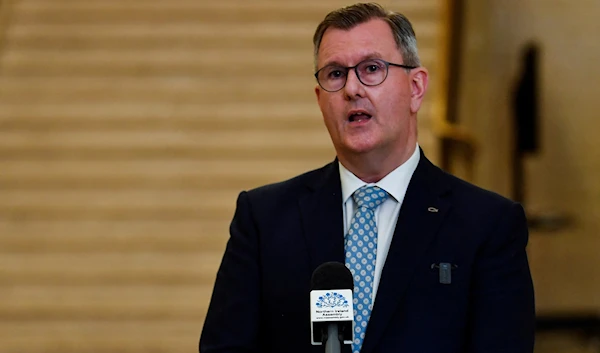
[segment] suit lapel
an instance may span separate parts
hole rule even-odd
[[[300,198],[299,203],[304,233],[310,255],[311,272],[322,263],[332,261],[344,262],[344,246],[342,196],[337,160],[329,164],[315,174],[315,178],[308,183],[309,192],[304,197]]]
[[[315,178],[307,184],[309,190],[305,196],[300,198],[299,203],[304,233],[310,258],[311,273],[320,265],[326,262],[335,261],[345,263],[344,249],[343,204],[340,179],[337,159],[315,174]],[[342,345],[342,353],[351,353],[351,345]]]
[[[374,349],[395,311],[409,285],[413,274],[422,257],[434,240],[444,217],[450,206],[448,202],[441,197],[447,190],[444,186],[443,172],[429,162],[421,151],[421,158],[419,164],[412,177],[403,202],[386,261],[383,270],[368,328],[361,352],[368,353]]]

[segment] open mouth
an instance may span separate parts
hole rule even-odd
[[[354,113],[349,115],[349,122],[361,122],[366,121],[372,118],[372,116],[366,113],[361,112],[359,113]]]

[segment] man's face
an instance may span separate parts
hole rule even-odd
[[[384,82],[376,86],[365,86],[358,79],[354,70],[348,72],[346,86],[337,92],[327,92],[317,85],[315,91],[324,120],[339,158],[343,160],[361,154],[373,152],[382,153],[381,156],[392,156],[399,158],[408,158],[408,153],[412,152],[416,143],[416,114],[427,86],[427,71],[422,68],[413,69],[410,73],[402,68],[390,66],[388,75]],[[345,67],[353,66],[366,59],[382,59],[391,63],[403,64],[402,56],[396,44],[391,29],[387,23],[379,19],[375,19],[348,30],[330,28],[325,32],[320,45],[318,59],[318,68],[333,64]]]

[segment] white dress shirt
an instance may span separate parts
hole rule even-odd
[[[378,231],[376,264],[374,273],[373,284],[373,304],[375,300],[382,270],[388,253],[400,210],[411,178],[420,160],[420,153],[418,143],[414,152],[410,158],[403,164],[391,172],[378,182],[368,184],[361,180],[339,163],[339,167],[343,199],[344,235],[348,230],[353,216],[356,210],[356,205],[352,197],[353,193],[364,185],[375,185],[385,190],[391,196],[375,210],[375,219]]]

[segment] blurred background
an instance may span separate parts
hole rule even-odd
[[[217,268],[224,249],[237,194],[245,189],[287,178],[331,161],[335,157],[315,100],[311,38],[315,28],[328,11],[354,2],[337,0],[85,0],[0,0],[0,353],[195,352]],[[383,0],[379,3],[407,15],[415,26],[423,65],[431,71],[430,89],[419,117],[420,145],[435,163],[474,183],[524,203],[531,225],[529,252],[536,290],[539,334],[536,353],[600,352],[600,122],[596,119],[600,104],[600,40],[600,0]]]

